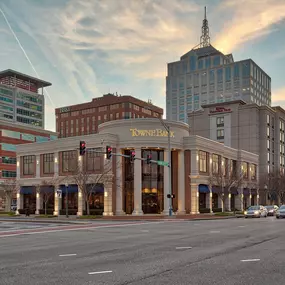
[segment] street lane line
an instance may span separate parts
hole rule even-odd
[[[176,250],[187,249],[192,249],[192,247],[176,247]]]
[[[241,260],[241,262],[253,262],[260,261],[260,259],[249,259],[245,260]]]
[[[141,232],[145,232],[145,233],[150,231],[148,230],[141,230]]]
[[[0,233],[0,238],[11,237],[22,235],[30,235],[46,233],[63,232],[71,231],[88,230],[92,229],[93,230],[103,228],[125,227],[147,225],[157,224],[166,223],[163,221],[159,222],[157,222],[133,223],[119,224],[103,225],[97,226],[99,225],[93,226],[79,226],[75,228],[72,228],[50,229],[43,231],[39,231],[39,229],[36,231],[31,232],[27,231],[26,232],[24,231],[17,233],[16,232],[14,233],[1,235],[1,230]]]
[[[90,272],[87,274],[92,275],[99,274],[112,273],[112,271],[100,271],[98,272]]]
[[[76,256],[78,254],[63,254],[58,256],[63,257],[67,257],[72,256]]]
[[[243,226],[237,226],[240,228],[247,227],[245,226],[241,225]]]
[[[220,233],[220,231],[210,231],[210,233]]]

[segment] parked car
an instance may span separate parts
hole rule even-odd
[[[252,217],[260,218],[261,217],[267,217],[267,211],[265,207],[261,205],[256,205],[258,206],[251,206],[244,212],[245,218]]]
[[[275,212],[280,208],[276,205],[271,205],[269,206],[265,206],[265,208],[266,208],[268,212],[268,216],[273,216],[277,213]]]
[[[285,216],[285,205],[284,205],[280,206],[280,207],[276,212],[276,218],[279,219],[280,218],[284,218]]]

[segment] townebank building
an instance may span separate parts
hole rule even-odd
[[[159,119],[131,119],[107,122],[100,125],[97,134],[66,138],[54,141],[21,145],[17,146],[17,204],[19,213],[23,213],[25,208],[29,208],[31,213],[41,214],[46,204],[48,213],[56,215],[65,214],[67,206],[69,214],[86,215],[86,206],[88,202],[91,214],[118,215],[168,214],[169,208],[169,167],[152,163],[148,164],[145,160],[149,154],[153,161],[161,161],[168,162],[168,134]],[[258,203],[258,155],[241,150],[233,149],[213,140],[190,134],[188,125],[181,122],[163,121],[170,129],[171,155],[171,170],[173,202],[173,211],[177,214],[196,214],[204,212],[220,211],[222,207],[227,210],[237,209],[241,210],[250,205]],[[219,173],[223,173],[222,177],[233,173],[239,178],[243,172],[242,179],[239,183],[233,183],[230,188],[223,185],[213,185],[211,177]],[[78,171],[84,171],[88,176],[87,186],[96,184],[87,199],[84,198],[83,186],[78,181]],[[86,152],[84,156],[79,155],[79,141],[86,141]],[[110,160],[105,156],[106,146],[111,146],[113,155]],[[128,156],[135,152],[135,160],[131,161]]]

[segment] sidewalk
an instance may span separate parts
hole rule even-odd
[[[72,224],[84,224],[93,222],[98,221],[96,222],[113,221],[164,221],[162,220],[169,221],[194,221],[209,220],[213,220],[230,219],[243,217],[243,215],[229,216],[220,216],[212,214],[202,214],[192,215],[188,214],[188,215],[176,215],[169,217],[170,216],[154,215],[132,216],[133,215],[111,216],[107,216],[97,217],[93,219],[83,218],[79,218],[75,216],[70,216],[67,218],[64,216],[55,217],[51,218],[45,218],[34,215],[27,217],[23,215],[21,216],[6,216],[0,217],[0,221],[30,222],[41,223],[49,223]]]

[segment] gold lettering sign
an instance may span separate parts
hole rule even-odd
[[[130,130],[132,137],[144,136],[149,137],[149,136],[158,137],[166,137],[168,136],[168,132],[165,130],[160,129],[150,130],[141,130],[134,128],[135,129],[130,129]],[[174,132],[172,131],[170,131],[170,137],[173,137],[174,139]]]

